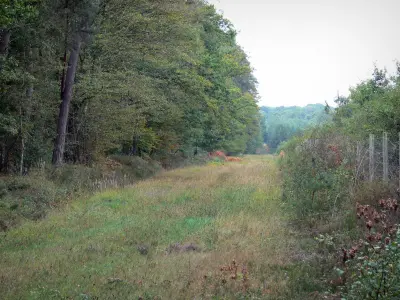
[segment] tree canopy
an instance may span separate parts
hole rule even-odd
[[[396,63],[397,69],[396,74],[390,76],[385,69],[380,69],[375,67],[371,77],[363,81],[350,89],[350,95],[347,97],[338,97],[337,103],[338,107],[331,110],[335,127],[358,139],[366,139],[369,134],[380,134],[386,131],[392,137],[397,140],[400,129],[400,105],[400,63]]]
[[[167,0],[107,0],[87,1],[65,0],[2,0],[0,24],[0,90],[0,171],[22,170],[44,161],[80,163],[88,163],[110,154],[144,155],[160,158],[177,152],[189,155],[200,149],[210,151],[218,149],[233,153],[255,152],[262,142],[260,128],[261,119],[257,102],[257,83],[246,55],[236,42],[236,32],[232,24],[216,11],[213,6],[201,1]]]

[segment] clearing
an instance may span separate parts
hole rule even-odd
[[[3,299],[209,299],[295,299],[297,291],[291,286],[289,277],[296,276],[291,258],[296,246],[295,239],[287,226],[280,199],[281,193],[279,172],[273,156],[248,156],[241,162],[192,167],[165,172],[149,180],[142,181],[129,188],[104,192],[87,199],[74,201],[57,211],[53,211],[46,219],[36,222],[27,222],[22,226],[5,233],[0,233],[0,294]]]

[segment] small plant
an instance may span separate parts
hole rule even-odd
[[[400,295],[400,231],[397,223],[398,217],[398,204],[396,199],[381,199],[379,202],[379,209],[368,205],[362,205],[357,203],[356,208],[358,218],[362,220],[366,232],[365,237],[349,249],[342,249],[342,260],[345,270],[341,275],[347,275],[349,281],[342,291],[346,299],[398,299]]]
[[[241,265],[234,259],[228,264],[220,266],[218,272],[209,274],[203,276],[204,282],[203,290],[207,290],[214,289],[214,292],[219,293],[217,292],[222,286],[228,290],[232,293],[238,296],[247,294],[249,292],[250,286],[249,272],[247,266],[244,264]]]
[[[328,234],[319,234],[318,236],[314,238],[320,245],[329,249],[330,249],[334,248],[335,244],[334,241],[334,237]]]
[[[234,258],[231,263],[220,267],[220,270],[223,275],[223,277],[222,282],[226,282],[226,281],[227,276],[230,280],[238,281],[240,283],[243,293],[246,293],[249,287],[249,276],[247,267],[243,264],[241,269]]]

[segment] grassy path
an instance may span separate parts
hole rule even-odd
[[[283,220],[280,205],[280,186],[278,170],[272,156],[246,157],[243,162],[187,168],[166,172],[126,189],[101,193],[87,200],[74,201],[61,211],[55,211],[45,220],[25,224],[21,227],[0,235],[0,299],[117,299],[219,299],[235,299],[248,297],[254,299],[290,299],[287,276],[286,272],[293,243]]]

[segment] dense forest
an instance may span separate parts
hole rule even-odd
[[[188,157],[202,151],[222,150],[232,153],[254,153],[262,142],[260,127],[261,118],[257,104],[256,80],[246,55],[235,40],[236,33],[232,24],[217,13],[214,7],[201,0],[99,0],[95,1],[59,0],[0,0],[0,172],[25,174],[30,168],[49,162],[58,167],[64,163],[89,164],[111,154],[139,156],[162,161],[173,155]]]
[[[274,152],[282,142],[286,141],[296,134],[300,134],[304,129],[322,124],[330,118],[325,112],[325,106],[321,104],[310,104],[304,107],[293,106],[291,107],[261,107],[261,111],[264,118],[262,126],[266,129],[263,132],[263,140],[265,144],[267,144],[271,152]]]

